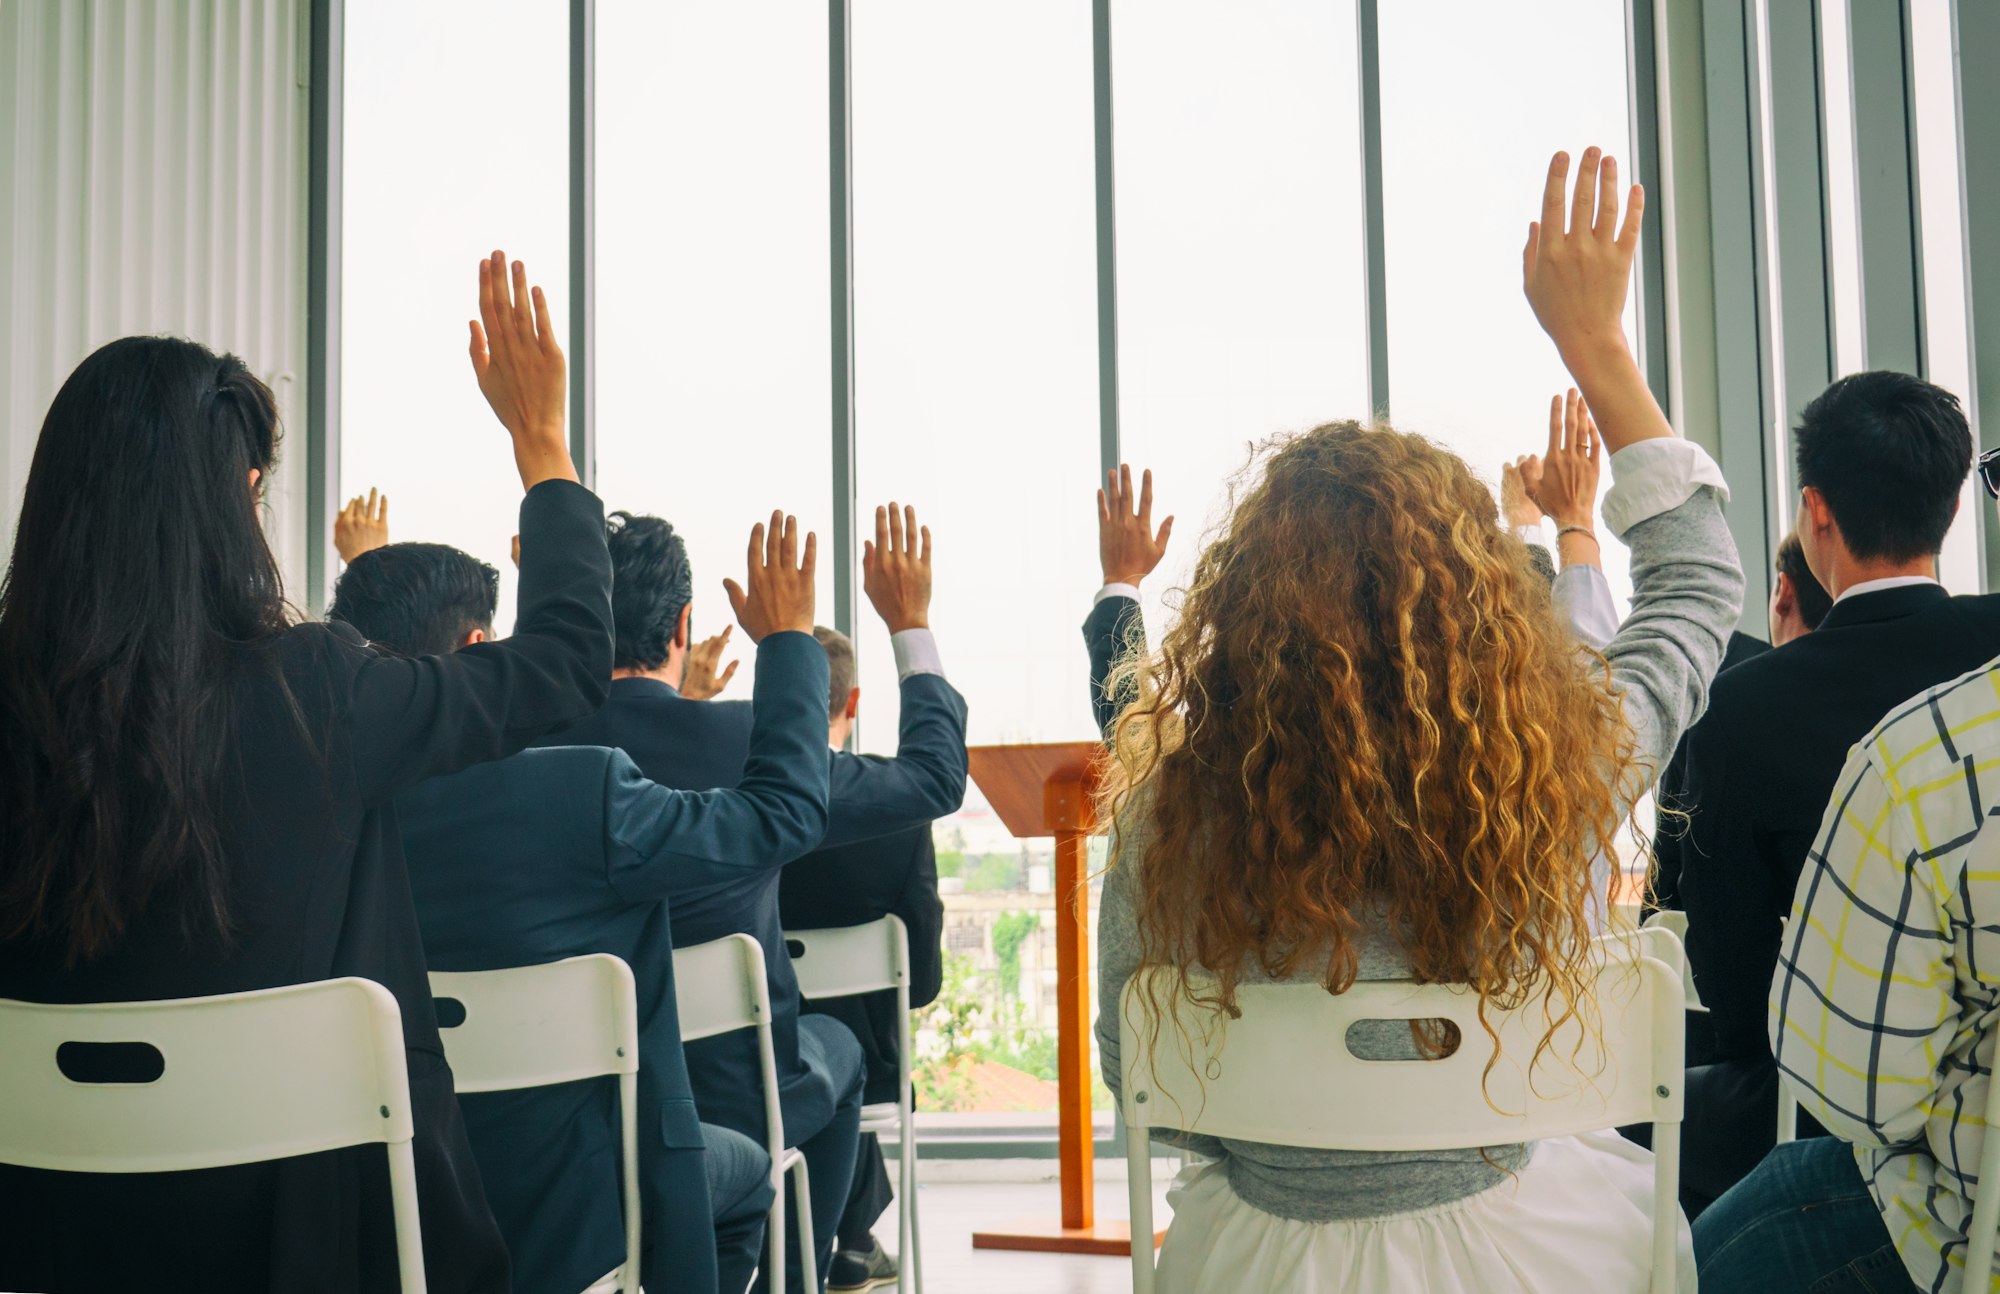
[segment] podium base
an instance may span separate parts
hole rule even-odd
[[[1058,1218],[1039,1217],[1012,1219],[1003,1230],[974,1232],[972,1246],[981,1249],[1070,1253],[1130,1257],[1132,1243],[1129,1222],[1124,1220],[1106,1221],[1084,1228],[1064,1228]],[[1164,1241],[1166,1230],[1157,1229],[1152,1242],[1156,1248]]]

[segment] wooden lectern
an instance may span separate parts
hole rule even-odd
[[[1093,799],[1096,763],[1105,753],[1099,742],[970,747],[970,776],[1016,838],[1055,837],[1054,886],[1057,918],[1060,1217],[1014,1220],[1004,1231],[974,1232],[974,1248],[1129,1255],[1131,1240],[1127,1221],[1095,1222],[1093,1128],[1091,1115],[1090,1006],[1087,839],[1094,826]]]

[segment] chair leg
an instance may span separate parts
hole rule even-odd
[[[786,1287],[786,1235],[785,1173],[782,1167],[782,1152],[773,1157],[774,1198],[768,1214],[767,1249],[770,1278],[767,1284],[772,1294],[784,1294]]]
[[[1152,1182],[1149,1129],[1127,1127],[1127,1150],[1130,1248],[1134,1294],[1152,1294],[1155,1278],[1152,1211]]]
[[[904,1112],[901,1128],[901,1159],[899,1163],[899,1193],[901,1234],[898,1294],[921,1294],[921,1247],[917,1208],[917,1159],[913,1121],[909,1112]]]
[[[809,1294],[817,1294],[820,1288],[813,1221],[811,1214],[808,1166],[802,1155],[794,1159],[788,1170],[794,1177],[797,1206],[794,1228],[800,1243],[801,1253],[802,1288]],[[783,1294],[774,1287],[773,1294]],[[781,1266],[777,1274],[782,1275]]]

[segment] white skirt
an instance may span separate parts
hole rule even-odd
[[[1158,1294],[1386,1294],[1408,1290],[1437,1294],[1478,1294],[1586,1290],[1599,1294],[1643,1294],[1648,1289],[1654,1168],[1651,1154],[1611,1132],[1540,1141],[1519,1176],[1449,1205],[1370,1219],[1311,1223],[1280,1218],[1244,1203],[1228,1184],[1226,1164],[1216,1162],[1183,1170],[1168,1194],[1173,1216],[1158,1265]],[[1683,1294],[1697,1289],[1690,1233],[1679,1211],[1677,1285]]]

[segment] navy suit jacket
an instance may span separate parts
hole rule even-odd
[[[1090,660],[1091,698],[1096,723],[1109,742],[1111,724],[1123,708],[1133,699],[1131,686],[1115,694],[1108,685],[1113,669],[1128,654],[1143,653],[1147,647],[1141,605],[1129,597],[1114,595],[1097,601],[1082,627]]]
[[[586,953],[612,952],[630,963],[637,983],[641,1056],[639,1112],[644,1265],[653,1283],[711,1291],[718,1281],[701,1135],[680,1039],[667,896],[683,887],[721,886],[818,842],[826,815],[825,708],[828,676],[824,653],[808,634],[767,637],[757,654],[756,720],[739,789],[696,794],[657,786],[618,750],[575,747],[538,749],[415,786],[397,799],[426,956],[433,970],[464,971],[537,964]],[[575,1294],[624,1260],[619,1172],[620,1138],[615,1081],[608,1079],[460,1098],[468,1134],[513,1261],[516,1288],[532,1293]]]
[[[895,759],[826,751],[826,696],[819,696],[819,745],[829,776],[828,821],[823,846],[832,847],[917,826],[954,811],[962,803],[967,772],[964,698],[940,675],[918,674],[902,682],[899,752]],[[785,857],[759,856],[718,880],[684,880],[671,888],[673,943],[683,948],[741,932],[755,937],[765,950],[780,1098],[788,1128],[818,1129],[831,1116],[833,1095],[801,1062],[798,1046],[799,993],[782,935],[778,885],[782,866],[821,841],[812,841]],[[599,713],[548,740],[608,746],[626,751],[645,775],[661,785],[694,789],[736,786],[743,777],[754,706],[744,702],[690,701],[657,680],[614,679],[609,699]],[[753,1035],[741,1031],[695,1042],[686,1049],[697,1105],[704,1119],[763,1141],[764,1129],[759,1065]]]

